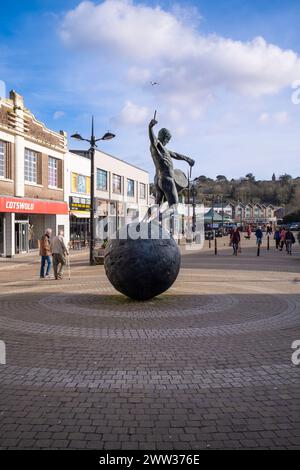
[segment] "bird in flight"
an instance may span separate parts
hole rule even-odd
[[[155,81],[151,81],[150,83],[152,86],[159,85],[159,83]]]

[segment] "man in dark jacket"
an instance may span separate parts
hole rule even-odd
[[[230,239],[233,249],[233,253],[236,257],[237,255],[239,246],[241,238],[240,237],[240,233],[238,229],[239,228],[235,228],[232,234]]]
[[[51,254],[50,244],[50,240],[52,232],[52,229],[48,228],[45,233],[42,237],[40,241],[40,250],[41,262],[40,275],[40,279],[49,278],[50,278],[51,260],[50,254]],[[47,263],[46,276],[45,273],[45,264]]]
[[[276,243],[276,248],[278,251],[280,244],[280,239],[281,237],[279,228],[277,228],[274,234],[274,239]]]
[[[291,255],[292,253],[292,246],[295,242],[295,238],[293,234],[290,230],[287,230],[285,237],[286,247],[287,253]]]
[[[255,233],[256,237],[256,242],[259,246],[262,242],[263,234],[261,227],[258,227]]]

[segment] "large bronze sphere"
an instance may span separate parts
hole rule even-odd
[[[180,267],[181,255],[177,244],[167,231],[161,228],[158,224],[154,223],[149,224],[142,222],[140,223],[133,223],[121,229],[117,234],[118,238],[110,240],[105,252],[104,265],[107,276],[113,286],[120,292],[130,298],[138,300],[148,300],[164,292],[172,286],[178,275]]]

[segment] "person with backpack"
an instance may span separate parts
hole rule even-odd
[[[288,229],[285,235],[286,250],[288,254],[292,255],[292,246],[295,242],[295,238],[292,232]]]
[[[52,229],[48,228],[45,233],[42,237],[40,241],[40,252],[41,260],[40,275],[40,279],[48,278],[49,279],[50,278],[51,260],[50,254],[51,254],[51,240]],[[45,266],[46,262],[47,264],[46,275],[45,272]]]

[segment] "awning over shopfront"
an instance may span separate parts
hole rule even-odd
[[[90,218],[90,213],[87,211],[74,211],[70,212],[70,214],[71,215],[77,218]]]
[[[0,212],[13,213],[36,214],[51,214],[68,215],[68,204],[64,202],[48,201],[39,200],[35,199],[27,199],[11,197],[0,197]]]

